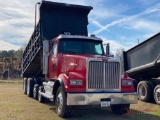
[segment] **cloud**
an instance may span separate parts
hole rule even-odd
[[[122,23],[121,26],[128,29],[135,29],[141,31],[145,32],[144,31],[148,32],[152,31],[152,33],[156,33],[160,30],[159,27],[156,26],[160,26],[160,22],[152,21],[142,19],[138,19],[135,21],[130,21],[126,23]]]
[[[120,3],[116,4],[118,5],[112,6],[101,4],[96,4],[95,3],[94,8],[91,12],[89,16],[90,19],[93,20],[101,20],[115,18],[119,17],[120,15],[121,14],[127,11],[128,9],[128,5],[124,4],[118,4]],[[104,1],[107,3],[108,3],[108,1]]]
[[[98,22],[99,21],[93,20],[92,21],[90,20],[92,23],[93,24],[96,26],[109,32],[109,30],[105,28],[103,28],[105,27]]]
[[[159,2],[159,0],[136,0],[141,4],[143,5],[141,6],[147,7],[149,5],[153,4],[155,2]]]
[[[19,48],[19,46],[11,44],[2,40],[0,40],[0,50],[18,50]]]
[[[17,0],[15,1],[5,0],[5,3],[4,1],[0,1],[1,6],[0,7],[0,33],[1,45],[0,50],[3,49],[9,50],[8,49],[8,48],[16,50],[22,46],[22,45],[28,41],[33,31],[34,17],[34,9],[33,0],[31,3],[31,0]],[[3,47],[3,45],[6,45],[6,48]]]
[[[125,48],[123,49],[127,50],[131,47],[127,46],[126,46],[116,40],[111,40],[106,38],[102,36],[99,37],[103,40],[103,44],[108,43],[110,43],[110,47],[111,53],[115,55],[117,49],[121,48]]]
[[[102,28],[99,29],[94,32],[94,34],[98,34],[103,31],[107,29],[112,26],[113,26],[126,22],[133,20],[141,16],[149,14],[160,11],[160,3],[156,5],[149,8],[142,12],[135,15],[126,17],[112,22],[106,25]]]
[[[147,34],[138,35],[124,36],[126,35],[119,36],[119,42],[123,44],[123,46],[128,46],[126,50],[129,49],[134,46],[137,45],[137,44],[142,42],[146,40],[155,34],[156,33],[145,33]]]

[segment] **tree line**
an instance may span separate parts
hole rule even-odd
[[[17,50],[10,50],[8,51],[4,50],[0,50],[0,57],[14,57],[19,59],[20,60],[21,60],[23,52],[23,48],[21,48]]]

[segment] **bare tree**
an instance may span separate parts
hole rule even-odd
[[[118,48],[116,51],[115,57],[119,58],[121,62],[121,65],[122,73],[124,73],[124,66],[123,55],[123,51],[125,51],[125,49],[123,48]]]

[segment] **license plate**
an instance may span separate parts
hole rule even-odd
[[[110,101],[101,101],[101,107],[109,107],[110,105]]]

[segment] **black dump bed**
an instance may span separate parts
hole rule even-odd
[[[45,39],[50,40],[56,37],[64,32],[69,32],[73,35],[88,35],[87,27],[88,23],[88,15],[92,7],[88,6],[75,5],[63,3],[59,3],[46,1],[42,1],[39,8],[40,16],[39,22],[36,27],[23,54],[23,60],[22,64],[23,68],[23,77],[32,77],[42,72],[42,58],[43,40]]]
[[[123,57],[124,55],[124,69],[128,74],[130,77],[135,78],[143,78],[147,79],[151,78],[155,78],[160,76],[160,33],[157,34],[153,36],[141,43],[125,52],[124,51]]]

